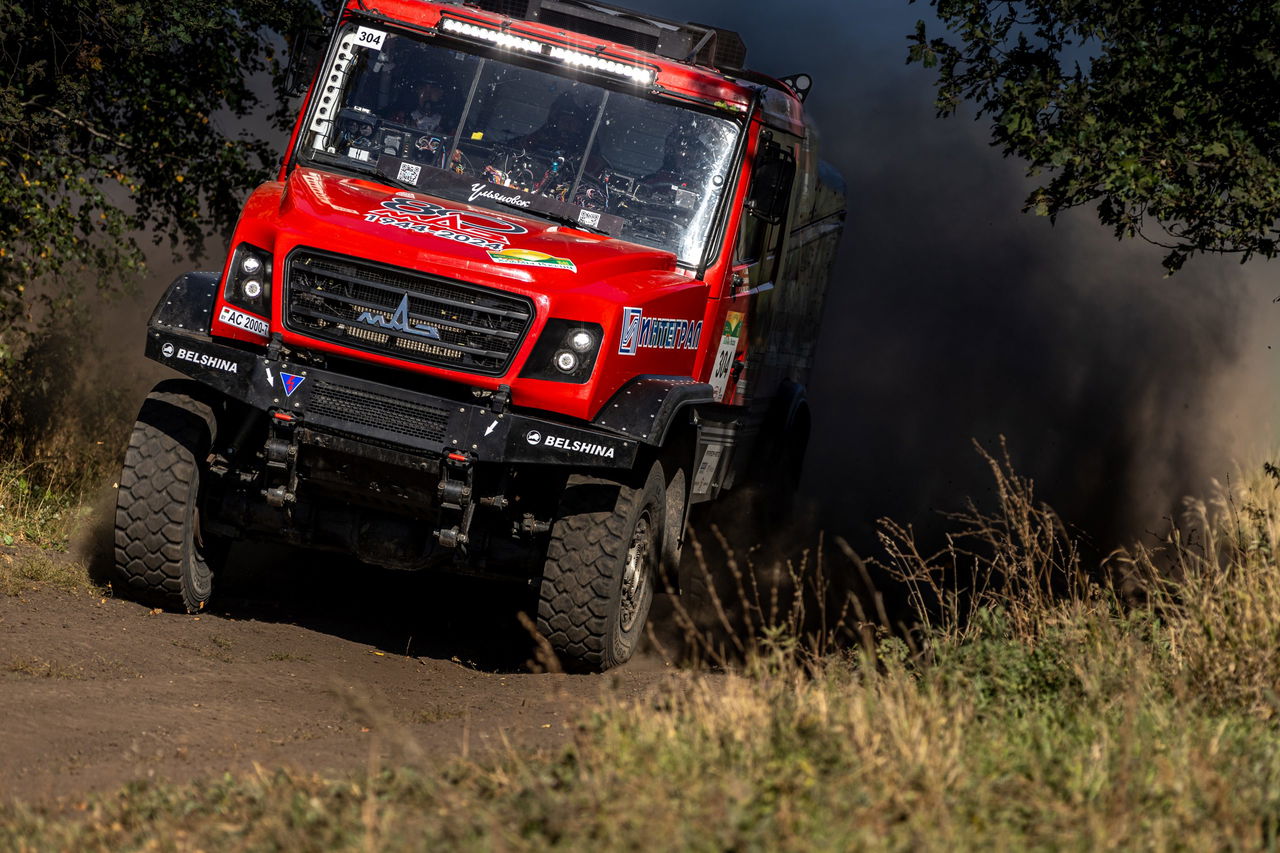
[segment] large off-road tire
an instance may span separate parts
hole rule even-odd
[[[571,476],[562,495],[557,519],[553,525],[540,590],[537,627],[568,670],[602,671],[629,661],[641,636],[652,601],[663,545],[666,503],[662,466],[653,464],[643,482],[628,483],[581,475]]]
[[[130,439],[119,484],[115,528],[115,567],[129,594],[175,611],[196,612],[204,607],[212,592],[214,572],[225,556],[226,542],[209,540],[200,532],[201,477],[216,430],[216,419],[206,388],[186,380],[171,380],[159,384],[145,399]]]

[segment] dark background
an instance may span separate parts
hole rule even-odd
[[[823,153],[845,174],[849,192],[845,242],[830,289],[811,397],[816,423],[805,476],[814,522],[870,551],[873,520],[884,515],[928,529],[938,509],[955,509],[969,495],[982,503],[991,483],[971,441],[993,448],[1004,434],[1017,469],[1036,478],[1039,495],[1090,536],[1098,550],[1160,529],[1183,495],[1206,492],[1211,477],[1227,477],[1234,461],[1257,466],[1274,444],[1277,295],[1274,266],[1202,257],[1168,280],[1159,265],[1162,252],[1136,241],[1118,242],[1083,209],[1056,224],[1018,212],[1029,187],[1021,162],[1003,160],[969,113],[947,120],[935,119],[930,72],[905,63],[907,35],[929,8],[896,0],[726,4],[707,0],[630,0],[638,10],[737,29],[747,43],[749,65],[770,75],[809,72],[816,81],[807,107],[820,132]],[[140,359],[146,315],[166,283],[185,266],[159,256],[141,293],[104,314],[104,366],[115,380],[137,385],[139,397],[163,370]],[[220,267],[223,237],[212,237],[203,267]]]

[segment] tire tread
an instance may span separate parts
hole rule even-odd
[[[204,602],[194,600],[183,587],[182,574],[188,507],[201,456],[207,451],[214,427],[213,408],[192,391],[194,383],[179,381],[163,382],[146,397],[130,438],[119,483],[114,536],[116,570],[130,590],[139,597],[173,610],[197,611]]]
[[[599,671],[624,662],[613,660],[608,623],[618,584],[618,573],[631,543],[631,532],[626,523],[637,503],[643,500],[647,491],[611,480],[583,475],[572,475],[566,485],[557,521],[553,524],[540,589],[538,609],[538,629],[568,668]],[[618,489],[617,499],[610,510],[599,509],[598,488]]]

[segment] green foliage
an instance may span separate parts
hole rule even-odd
[[[244,190],[268,177],[277,155],[264,141],[228,131],[263,106],[260,92],[273,80],[279,95],[283,72],[277,54],[280,34],[319,20],[318,6],[310,0],[0,0],[0,64],[8,70],[0,78],[0,347],[0,381],[5,380],[4,365],[19,350],[37,288],[50,306],[69,305],[75,296],[67,281],[88,276],[107,288],[141,266],[142,255],[134,235],[148,231],[157,242],[167,238],[174,252],[196,252],[207,236],[226,231],[234,222]],[[278,126],[287,119],[282,105],[271,116]]]
[[[922,20],[911,40],[909,60],[938,70],[938,112],[948,116],[966,99],[991,120],[993,145],[1030,163],[1030,175],[1048,175],[1028,197],[1025,209],[1051,217],[1073,207],[1096,203],[1098,218],[1120,238],[1138,235],[1170,250],[1164,263],[1171,273],[1197,252],[1230,252],[1270,258],[1277,254],[1277,221],[1280,217],[1280,118],[1273,106],[1280,81],[1280,6],[1271,1],[1205,3],[1198,0],[929,0],[949,36],[931,38]]]
[[[84,520],[87,510],[82,504],[105,465],[93,465],[87,455],[77,460],[81,465],[75,466],[51,459],[20,465],[11,461],[0,461],[0,543],[7,546],[22,542],[53,550],[65,549],[78,523]],[[115,462],[113,453],[110,462]]]

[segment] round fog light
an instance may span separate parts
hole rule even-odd
[[[572,349],[580,353],[588,352],[594,345],[594,338],[590,333],[584,330],[577,330],[570,335],[569,344]]]
[[[562,372],[568,374],[572,373],[577,369],[579,362],[578,357],[573,353],[566,350],[562,350],[555,355],[554,364]]]
[[[256,274],[262,267],[261,261],[256,257],[252,255],[248,255],[242,260],[241,269],[245,273],[251,275]]]
[[[262,290],[262,286],[259,281],[251,279],[243,284],[243,291],[246,297],[253,299],[258,298],[261,294]]]

